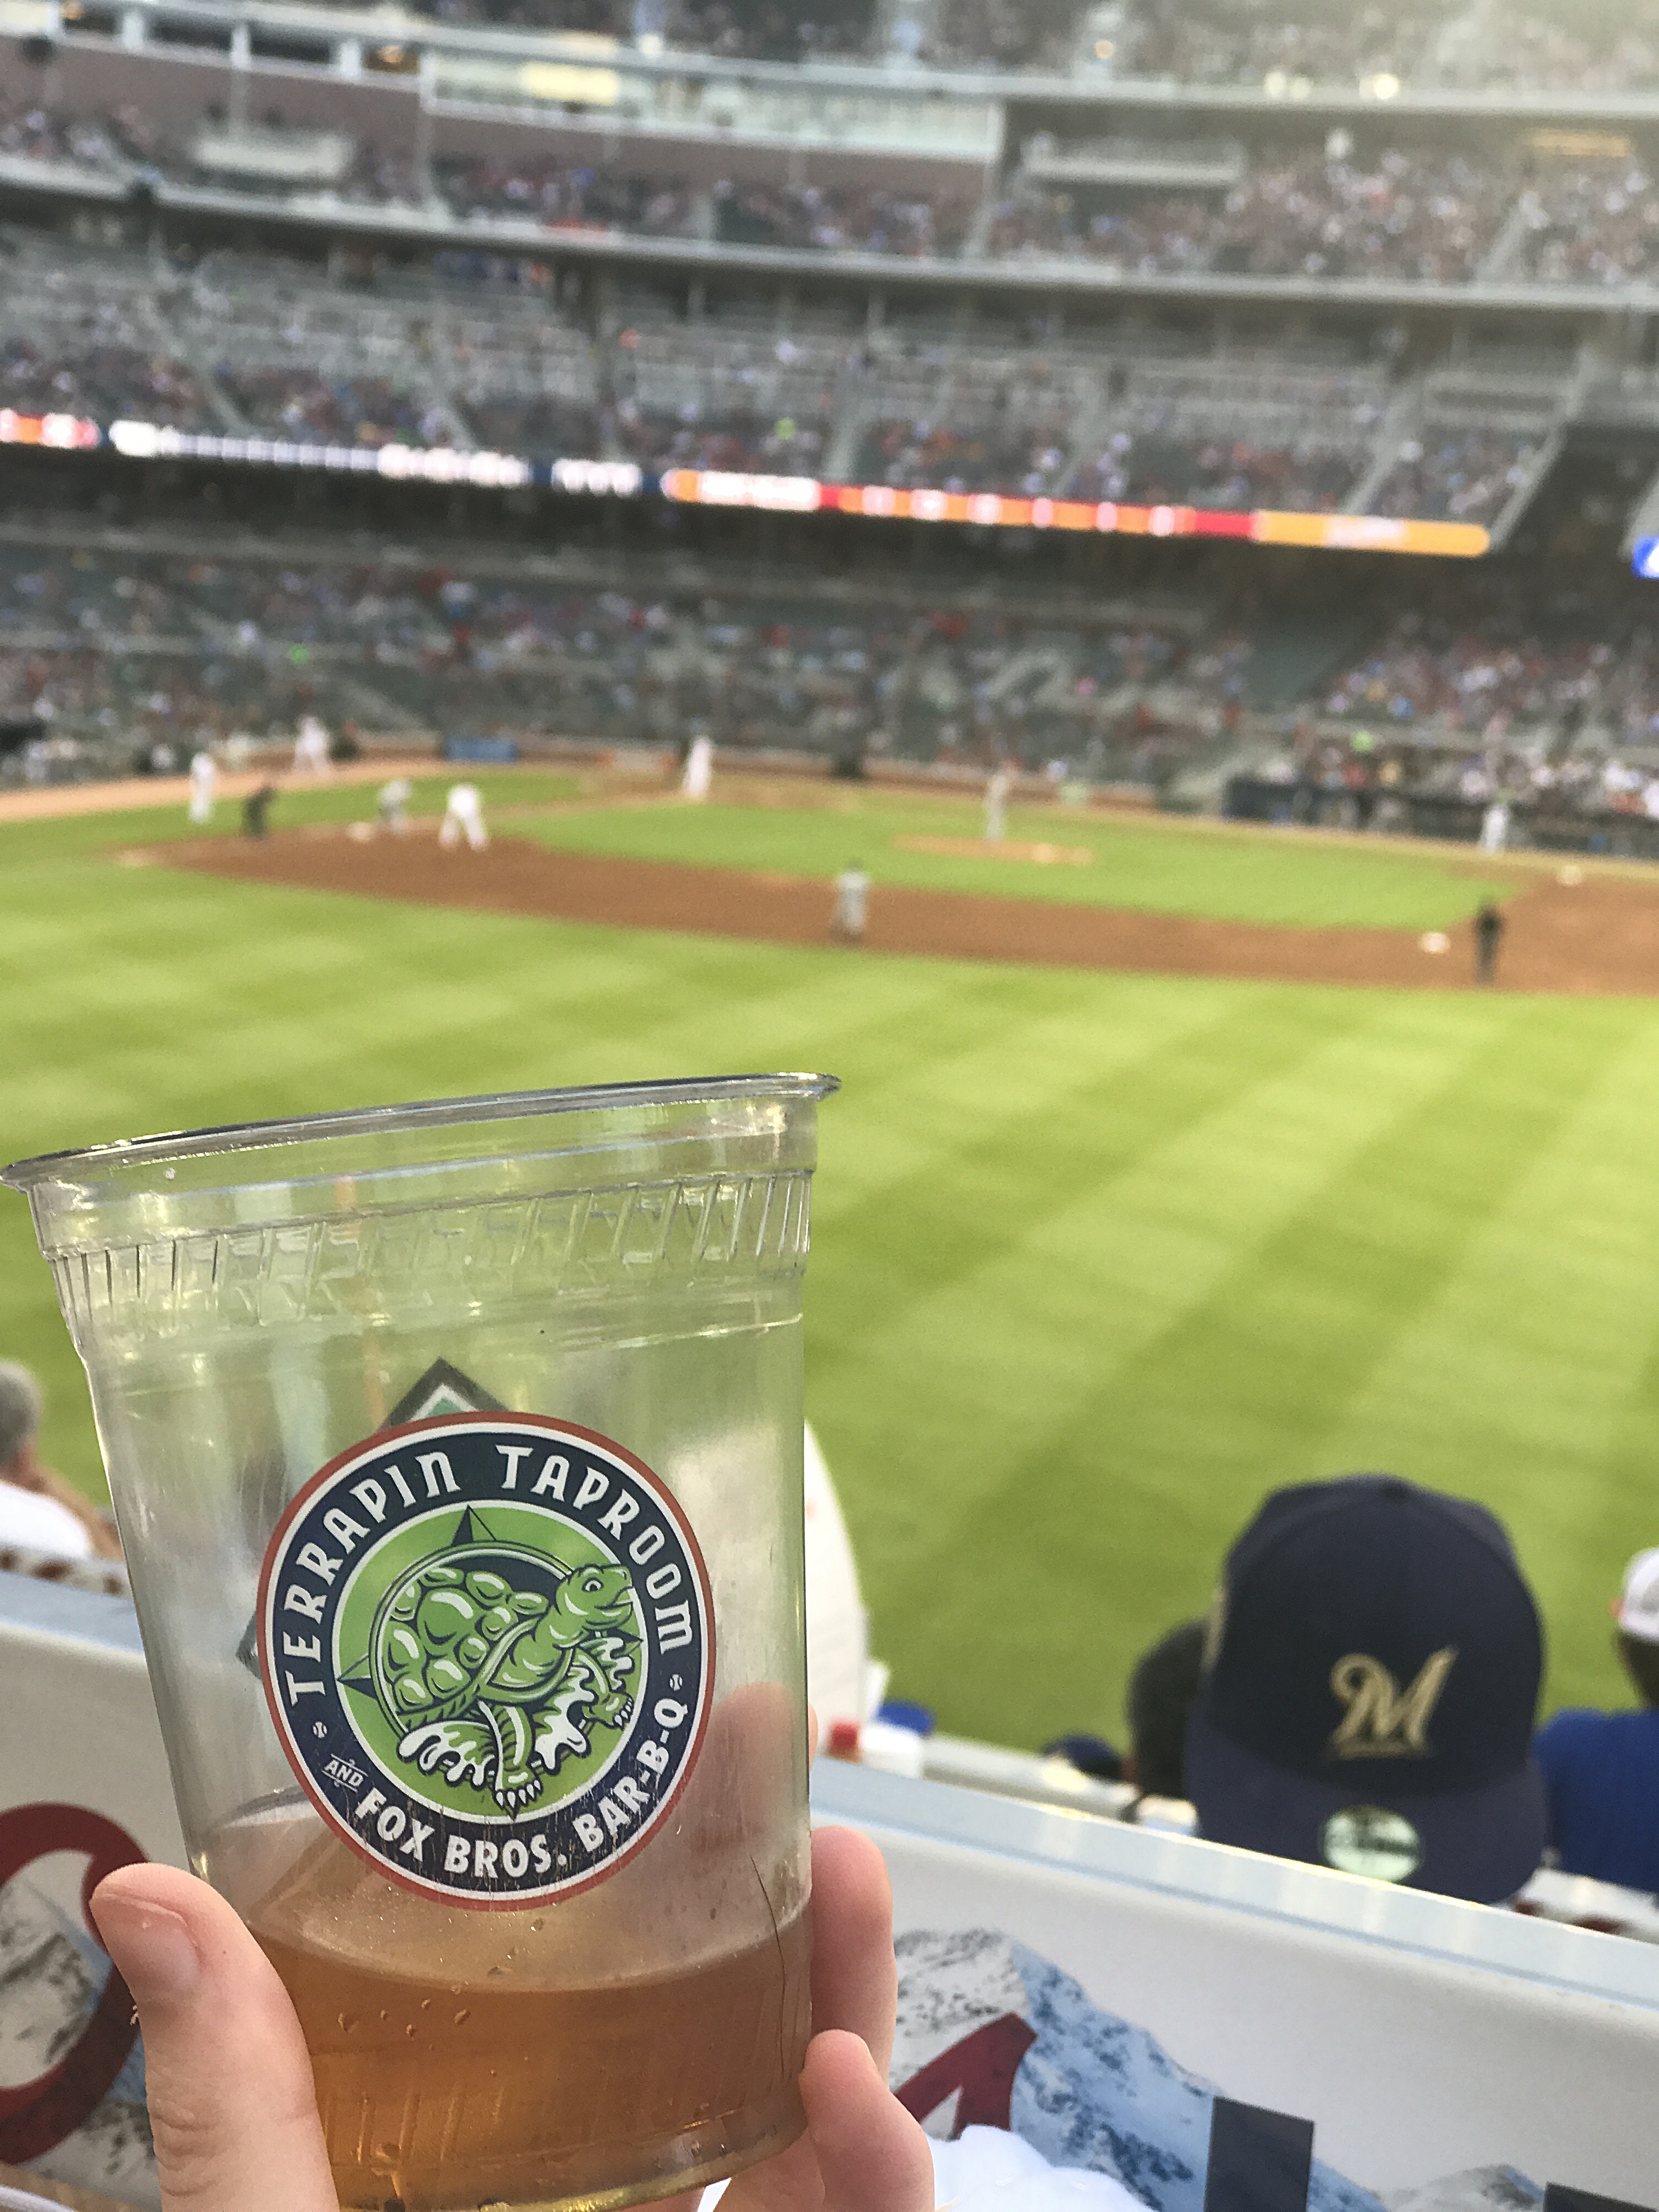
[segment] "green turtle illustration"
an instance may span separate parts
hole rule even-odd
[[[639,1640],[631,1577],[618,1565],[585,1565],[573,1570],[550,1558],[506,1546],[456,1545],[421,1562],[386,1590],[371,1631],[368,1683],[386,1716],[402,1733],[398,1754],[429,1775],[441,1765],[450,1783],[489,1790],[499,1807],[508,1813],[535,1801],[567,1753],[587,1754],[592,1726],[622,1727],[629,1717]],[[552,1595],[527,1583],[545,1581],[550,1570],[559,1578]],[[534,1574],[508,1579],[520,1563]]]

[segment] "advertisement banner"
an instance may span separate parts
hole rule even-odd
[[[981,2179],[998,2162],[1026,2178],[1058,2168],[1064,2202],[1166,2212],[1659,2212],[1654,2082],[1659,2081],[1659,1948],[1040,1805],[820,1759],[813,1775],[815,1818],[854,1825],[881,1845],[893,1881],[900,1996],[891,2086],[936,2142],[956,2142]],[[158,2201],[131,2007],[89,1929],[84,1901],[106,1870],[138,1856],[183,1863],[183,1849],[133,1613],[123,1601],[0,1573],[0,1677],[5,1683],[0,1783],[0,2160],[155,2212]]]
[[[135,1616],[128,1601],[0,1572],[0,2161],[151,2211],[159,2205],[144,2092],[143,2056],[128,1996],[91,1929],[86,1900],[106,1872],[142,1858],[185,1863],[184,1848]]]
[[[1651,1946],[1172,1836],[820,1760],[813,1778],[815,1816],[858,1826],[881,1844],[894,1883],[900,1977],[899,2032],[891,2082],[930,2132],[950,2137],[975,2124],[1012,2129],[1054,2166],[1111,2177],[1155,2212],[1214,2212],[1213,2161],[1255,2158],[1242,2144],[1260,2137],[1262,2175],[1298,2142],[1304,2164],[1224,2202],[1280,2212],[1523,2212],[1529,2207],[1653,2208],[1659,2203],[1659,1952]]]

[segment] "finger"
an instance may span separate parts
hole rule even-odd
[[[823,2180],[822,2212],[934,2212],[934,2175],[931,2151],[921,2127],[891,2095],[862,2038],[834,2030],[817,2034],[810,2045],[799,2087],[808,2118],[809,2136]]]
[[[278,1975],[229,1905],[202,1881],[177,1869],[140,1863],[106,1876],[90,1901],[99,1933],[136,2001],[144,2041],[148,2097],[164,2212],[337,2212],[317,2110],[312,2068],[297,2020]]]
[[[720,2212],[933,2212],[934,2178],[931,2152],[920,2126],[889,2094],[862,2039],[848,2032],[831,2029],[813,2038],[799,2081],[808,2130],[783,2153],[737,2178],[720,2203]]]
[[[854,1831],[828,1826],[816,1832],[812,1839],[813,2020],[815,2029],[845,2029],[863,2039],[884,2081],[890,2062],[895,2028],[896,1970],[893,1948],[891,1890],[878,1846]]]

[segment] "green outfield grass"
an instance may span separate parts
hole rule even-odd
[[[1499,886],[1413,851],[1322,842],[1260,831],[1109,817],[1048,806],[1012,810],[1008,839],[1090,852],[1085,865],[914,852],[900,842],[913,837],[979,838],[982,818],[979,801],[851,790],[838,792],[828,804],[797,807],[714,803],[696,807],[678,803],[585,809],[513,826],[561,850],[829,878],[857,856],[878,884],[1316,927],[1443,928],[1468,915]],[[1283,853],[1286,836],[1297,839],[1292,859]]]
[[[1028,1745],[1068,1727],[1115,1730],[1127,1665],[1154,1634],[1205,1606],[1225,1543],[1272,1484],[1379,1466],[1486,1499],[1510,1520],[1552,1627],[1552,1701],[1618,1698],[1606,1603],[1626,1554],[1659,1538],[1659,1182],[1651,1167],[1659,1004],[1328,990],[912,960],[629,933],[357,901],[111,864],[103,848],[153,840],[162,823],[149,815],[0,828],[0,935],[5,976],[0,1137],[7,1156],[163,1127],[452,1091],[767,1066],[833,1069],[847,1089],[826,1110],[808,1310],[809,1404],[837,1475],[894,1691],[933,1703],[948,1727]],[[20,1200],[0,1194],[0,1350],[38,1366],[51,1391],[50,1453],[90,1490],[98,1463],[83,1389]],[[1285,878],[1328,867],[1326,851],[1261,840]],[[1183,866],[1230,848],[1193,837],[1177,848]]]

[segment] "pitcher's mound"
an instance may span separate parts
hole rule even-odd
[[[969,838],[924,836],[895,837],[892,843],[898,849],[924,854],[967,859],[1023,861],[1040,865],[1086,866],[1091,864],[1094,856],[1089,848],[1013,841],[993,842]]]

